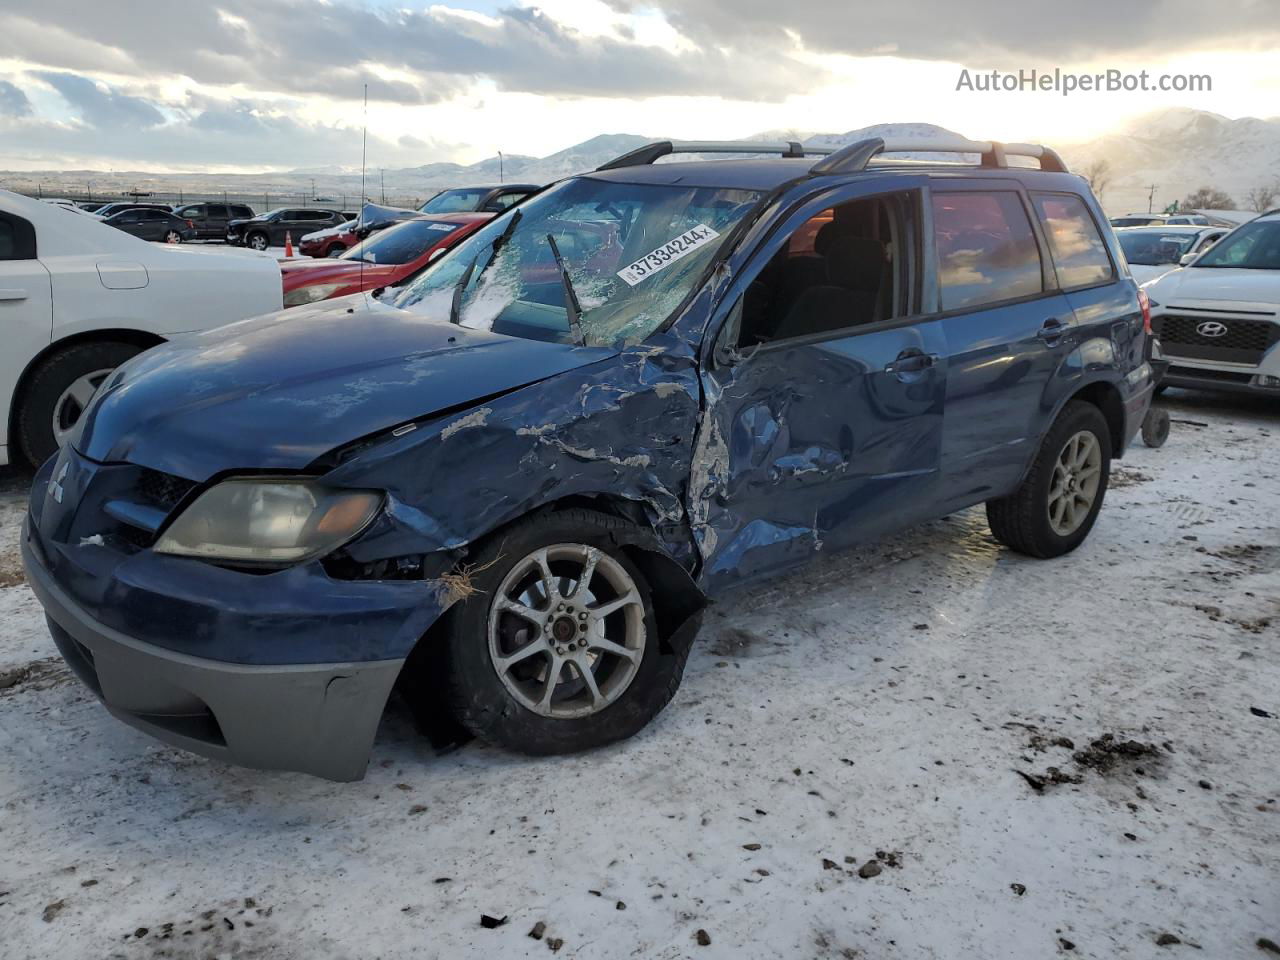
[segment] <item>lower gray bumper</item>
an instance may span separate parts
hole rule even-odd
[[[92,620],[52,581],[24,535],[21,546],[28,582],[45,608],[54,641],[71,668],[117,718],[165,742],[208,757],[252,768],[297,771],[337,781],[362,779],[386,700],[403,664],[403,659],[368,662],[261,666],[233,664],[183,655],[135,640]]]

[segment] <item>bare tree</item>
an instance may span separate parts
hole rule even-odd
[[[1110,184],[1112,177],[1112,173],[1110,161],[1104,158],[1098,158],[1089,163],[1081,173],[1089,184],[1094,194],[1100,197]]]
[[[1261,213],[1277,205],[1276,201],[1280,198],[1280,177],[1270,185],[1255,187],[1248,192],[1246,199],[1252,210]]]
[[[1235,209],[1235,204],[1231,197],[1219,189],[1205,186],[1188,195],[1181,203],[1178,209],[1185,210],[1228,209]]]

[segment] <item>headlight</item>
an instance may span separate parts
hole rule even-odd
[[[227,480],[207,490],[175,519],[155,545],[155,552],[230,562],[279,564],[298,563],[327,554],[355,536],[373,519],[383,500],[382,494],[369,491],[340,491],[290,479],[260,479],[244,478]]]
[[[328,298],[337,290],[346,284],[333,283],[335,284],[321,284],[298,288],[285,294],[283,300],[283,307],[289,307],[317,302]]]

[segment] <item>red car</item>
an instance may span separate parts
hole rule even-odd
[[[337,258],[325,259],[293,259],[280,261],[285,307],[291,307],[401,283],[415,275],[454,245],[492,218],[493,213],[459,213],[444,215],[423,215],[376,233]]]
[[[353,218],[345,223],[307,234],[298,241],[297,248],[300,255],[321,258],[334,256],[354,246],[360,242],[356,234],[359,218]]]

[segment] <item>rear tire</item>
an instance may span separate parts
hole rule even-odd
[[[629,526],[617,518],[587,510],[574,509],[528,517],[484,544],[473,558],[471,583],[477,592],[452,607],[446,648],[447,694],[454,716],[471,733],[489,742],[517,752],[541,756],[577,752],[628,738],[646,726],[669,703],[681,680],[691,644],[685,642],[670,650],[659,636],[648,582],[614,539]],[[511,602],[519,602],[524,613],[512,613]],[[550,588],[543,572],[551,572]]]
[[[1108,484],[1112,443],[1106,419],[1097,407],[1084,401],[1070,401],[1062,411],[1041,444],[1031,468],[1018,489],[1010,496],[986,502],[988,523],[995,538],[1014,551],[1040,558],[1056,557],[1074,550],[1088,536],[1103,502]]]
[[[1170,418],[1167,410],[1162,407],[1151,407],[1143,421],[1141,430],[1142,438],[1146,446],[1156,448],[1162,447],[1167,440],[1170,430]]]
[[[55,428],[55,416],[58,420],[58,431],[71,431],[89,401],[83,390],[86,379],[100,382],[115,368],[142,351],[143,347],[119,342],[87,342],[73,345],[58,351],[42,360],[25,383],[16,413],[17,444],[26,460],[35,468],[55,453],[59,446],[59,436]]]

